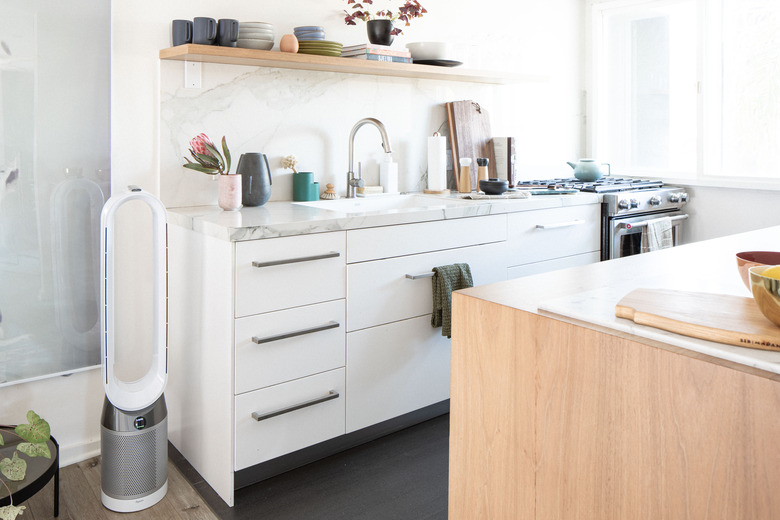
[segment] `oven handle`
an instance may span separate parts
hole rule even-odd
[[[646,227],[648,221],[643,221],[635,223],[628,223],[622,222],[618,224],[619,227],[625,229],[630,229],[637,228]],[[689,218],[689,214],[683,214],[673,217],[669,217],[672,222],[677,221],[684,220]]]

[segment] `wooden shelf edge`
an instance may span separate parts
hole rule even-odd
[[[228,47],[188,44],[160,50],[159,55],[160,60],[194,61],[199,62],[281,68],[382,76],[455,81],[496,84],[508,84],[524,82],[545,81],[545,77],[541,76],[483,71],[416,64],[393,63],[304,54],[297,54]]]

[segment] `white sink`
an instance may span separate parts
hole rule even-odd
[[[410,211],[432,209],[442,209],[454,207],[460,207],[471,204],[465,200],[413,194],[404,195],[391,195],[368,197],[345,198],[336,200],[324,200],[308,202],[294,202],[294,204],[345,213],[365,213],[383,211]]]

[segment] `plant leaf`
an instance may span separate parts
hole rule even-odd
[[[199,164],[193,163],[188,163],[181,166],[203,173],[210,174],[215,174],[219,171],[215,168],[211,168],[205,167]]]
[[[206,155],[194,153],[195,158],[198,162],[200,164],[206,167],[219,168],[219,163],[210,155]]]
[[[12,459],[6,458],[0,461],[0,471],[7,479],[14,481],[22,481],[25,477],[27,465],[26,460],[18,458],[18,452],[14,451]]]
[[[2,434],[0,434],[0,446],[3,446],[4,444],[4,440],[2,436]]]
[[[224,173],[229,173],[231,165],[231,156],[227,145],[225,136],[223,136],[222,141],[222,146],[224,154],[225,160],[225,169]]]
[[[50,459],[51,457],[51,453],[47,444],[45,443],[21,443],[17,446],[17,450],[31,457],[44,457]]]
[[[27,506],[19,506],[10,505],[6,506],[0,507],[0,520],[16,520],[17,516],[23,514],[23,510],[25,510]]]
[[[205,143],[206,149],[213,155],[217,162],[218,169],[222,170],[224,167],[224,162],[221,154],[212,143]]]
[[[33,443],[39,443],[46,442],[50,437],[50,427],[48,423],[34,412],[31,410],[27,412],[27,419],[29,424],[20,424],[15,428],[15,432],[25,441]]]

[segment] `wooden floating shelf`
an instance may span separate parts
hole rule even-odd
[[[287,53],[228,47],[190,44],[178,46],[160,50],[159,57],[163,60],[174,60],[293,69],[369,75],[495,84],[507,84],[531,81],[544,81],[543,77],[530,75],[490,72],[449,67],[374,61],[315,55]]]

